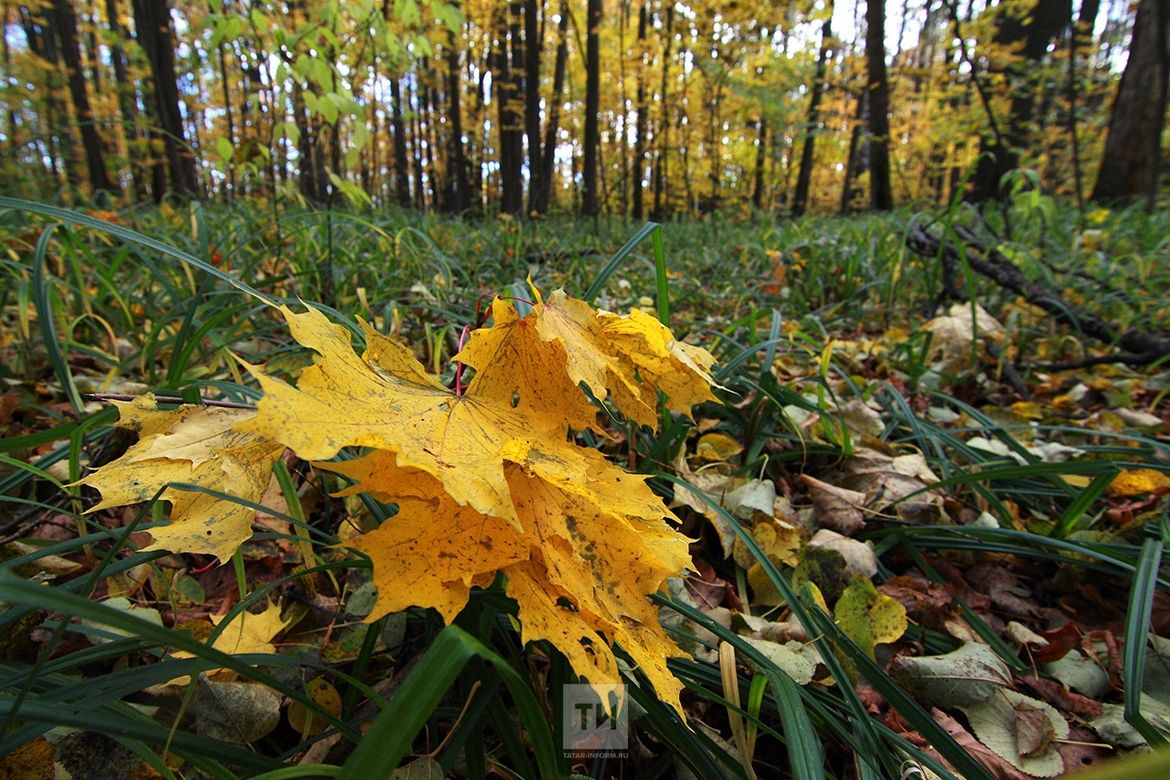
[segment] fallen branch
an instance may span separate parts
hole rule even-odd
[[[1103,356],[1098,362],[1113,362],[1134,365],[1148,365],[1170,356],[1170,339],[1137,329],[1122,330],[1114,324],[1079,309],[1065,300],[1053,290],[1030,280],[999,250],[986,246],[980,238],[963,226],[955,225],[953,229],[965,245],[961,248],[951,241],[946,242],[914,224],[907,238],[909,248],[920,255],[939,258],[942,264],[944,296],[965,301],[966,295],[957,283],[956,272],[964,260],[970,268],[990,278],[1002,287],[1020,295],[1030,303],[1050,313],[1057,321],[1068,324],[1087,336],[1121,350],[1113,356]]]

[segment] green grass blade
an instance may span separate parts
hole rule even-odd
[[[408,753],[415,738],[459,673],[472,657],[479,656],[491,664],[507,685],[528,731],[541,777],[558,777],[560,773],[556,751],[546,717],[527,683],[505,660],[457,626],[449,626],[441,632],[363,737],[338,776],[342,780],[371,780],[388,777]]]
[[[62,351],[56,330],[56,319],[52,303],[52,291],[46,270],[47,253],[56,225],[49,225],[41,234],[37,242],[34,253],[33,287],[35,304],[44,347],[48,355],[50,363],[67,396],[75,414],[79,417],[83,414],[84,405],[72,376],[66,357]]]
[[[1125,692],[1124,715],[1126,721],[1154,748],[1167,748],[1170,743],[1141,713],[1140,706],[1144,679],[1146,650],[1158,570],[1162,559],[1163,541],[1159,538],[1147,538],[1143,544],[1132,586],[1125,627],[1123,659],[1123,677]]]
[[[825,777],[823,748],[801,699],[798,687],[794,681],[782,672],[766,670],[765,674],[771,686],[787,743],[790,767],[794,780],[819,780]]]
[[[623,262],[644,239],[660,229],[660,224],[653,222],[648,222],[620,248],[598,274],[582,296],[583,301],[592,304],[609,278]],[[4,200],[0,199],[1,206]]]

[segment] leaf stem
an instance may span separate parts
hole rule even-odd
[[[464,390],[462,383],[462,376],[464,369],[464,363],[460,361],[456,361],[455,384],[454,391],[457,398],[461,398],[463,394]],[[467,324],[463,328],[460,334],[458,345],[458,349],[461,353],[466,340],[472,328],[471,324]]]

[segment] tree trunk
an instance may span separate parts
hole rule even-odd
[[[868,159],[870,175],[870,207],[877,210],[889,210],[893,208],[893,200],[890,175],[889,146],[889,86],[885,56],[885,0],[867,0],[866,11],[866,43],[869,140],[868,138]]]
[[[520,217],[523,206],[522,153],[522,120],[515,108],[521,96],[514,72],[519,65],[512,60],[513,51],[518,51],[518,45],[511,45],[519,35],[519,0],[511,0],[501,16],[495,49],[495,66],[493,70],[493,85],[497,107],[501,188],[500,212]]]
[[[669,67],[671,59],[673,39],[673,20],[674,4],[670,1],[667,5],[664,27],[665,40],[661,78],[661,113],[659,130],[656,134],[656,148],[654,168],[653,220],[664,221],[664,205],[663,201],[666,182],[666,166],[668,162],[670,124],[669,120],[668,105]]]
[[[645,174],[646,130],[648,115],[646,80],[647,55],[645,42],[649,15],[648,0],[640,6],[637,33],[637,56],[638,66],[636,90],[636,115],[633,159],[632,192],[632,216],[634,220],[642,220],[644,216],[643,189],[643,179]]]
[[[175,55],[169,8],[166,0],[133,0],[133,8],[138,41],[147,55],[153,78],[155,118],[158,132],[162,135],[172,190],[179,194],[193,196],[197,195],[197,181],[194,157],[187,143],[179,105],[180,101],[175,64]],[[156,199],[161,195],[155,192]]]
[[[555,165],[555,155],[562,99],[566,77],[568,52],[567,37],[569,13],[567,0],[562,0],[559,13],[558,30],[558,43],[555,57],[553,90],[549,106],[540,171],[541,184],[539,190],[540,199],[536,202],[534,210],[539,214],[546,213],[552,201],[552,188]]]
[[[1162,133],[1167,105],[1168,75],[1170,64],[1168,57],[1170,26],[1170,0],[1141,0],[1134,23],[1129,55],[1115,99],[1099,173],[1091,200],[1102,202],[1124,201],[1146,196],[1149,210],[1153,208],[1157,189]]]
[[[765,166],[767,158],[766,150],[767,140],[767,130],[768,126],[765,118],[762,114],[757,121],[757,129],[756,154],[752,198],[753,208],[758,211],[762,208],[764,194]]]
[[[831,49],[832,35],[831,24],[832,4],[830,4],[829,15],[823,25],[820,45],[807,113],[806,128],[796,186],[791,208],[793,216],[803,216],[807,206],[814,155],[815,137],[819,123],[819,108],[824,86],[827,63]]]
[[[1007,125],[1001,138],[985,135],[981,139],[981,152],[968,197],[971,202],[980,202],[1001,196],[1000,183],[1005,174],[1019,167],[1022,153],[1030,147],[1038,77],[1038,64],[1046,54],[1050,41],[1069,25],[1071,14],[1071,0],[1036,0],[1029,8],[1006,8],[997,16],[992,46],[1003,49],[1020,51],[1019,60],[1006,68],[1006,74],[1012,95]]]
[[[65,68],[69,90],[77,118],[84,151],[90,184],[93,191],[105,191],[116,194],[120,193],[120,187],[109,176],[105,166],[103,143],[97,131],[94,115],[89,100],[77,32],[76,18],[69,0],[53,0],[50,12],[54,19],[53,25],[60,42],[60,51]]]
[[[528,204],[529,212],[537,211],[537,206],[546,199],[541,192],[544,182],[539,174],[543,161],[540,127],[540,66],[542,50],[542,39],[537,7],[544,5],[536,0],[523,0],[524,28],[524,83],[525,105],[525,131],[527,142],[528,169],[530,186]]]
[[[583,144],[584,148],[583,173],[582,213],[587,216],[595,216],[599,213],[598,202],[598,169],[600,90],[600,40],[599,35],[602,18],[602,0],[587,0],[586,81],[584,132]]]
[[[45,99],[43,118],[45,149],[54,178],[59,180],[63,173],[65,182],[75,189],[79,183],[79,162],[76,158],[73,140],[68,130],[68,108],[60,96],[60,60],[57,37],[52,25],[53,17],[40,10],[21,6],[19,10],[21,25],[25,32],[29,50],[50,65],[45,75],[43,92]]]
[[[397,204],[405,208],[411,205],[410,178],[407,157],[407,150],[405,124],[403,118],[400,80],[398,76],[390,78],[392,123],[394,135],[393,141],[395,188]]]
[[[450,156],[448,166],[452,187],[453,200],[450,207],[457,213],[466,212],[470,207],[469,179],[464,151],[461,94],[461,81],[459,59],[458,39],[453,32],[450,37],[447,55],[448,77],[448,101],[450,128]]]
[[[859,92],[856,105],[855,121],[850,136],[850,142],[845,167],[843,188],[839,211],[842,216],[852,213],[859,194],[855,180],[868,165],[868,148],[862,141],[868,123],[868,104],[870,92],[867,88]]]

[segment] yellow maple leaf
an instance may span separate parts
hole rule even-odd
[[[460,397],[430,376],[406,346],[379,334],[362,321],[367,341],[366,352],[359,357],[352,349],[348,330],[332,323],[313,307],[299,314],[281,306],[295,340],[319,354],[317,362],[302,372],[295,387],[250,367],[264,391],[255,418],[241,426],[243,430],[276,439],[308,460],[328,460],[346,446],[367,446],[396,453],[398,465],[419,469],[434,476],[456,503],[469,505],[479,512],[516,522],[502,468],[506,449],[562,429],[565,424],[551,415],[525,414],[512,407],[511,401],[467,392]]]
[[[153,542],[145,548],[211,554],[225,562],[250,535],[255,509],[204,493],[163,487],[173,483],[191,483],[258,503],[271,477],[271,466],[285,448],[274,442],[237,431],[234,427],[256,415],[252,410],[185,405],[173,411],[158,410],[153,396],[147,395],[132,402],[115,402],[120,412],[119,426],[137,431],[141,439],[120,458],[94,471],[78,482],[99,489],[103,500],[88,511],[147,501],[163,490],[161,498],[172,503],[171,519],[168,525],[151,529]]]
[[[501,567],[529,558],[529,543],[502,519],[485,515],[468,506],[458,506],[437,480],[419,469],[397,467],[394,454],[377,450],[355,460],[316,465],[357,480],[357,484],[341,493],[367,492],[381,500],[398,503],[398,514],[351,544],[375,562],[374,582],[379,594],[371,619],[415,605],[435,607],[449,623],[466,604],[472,584],[479,575],[494,575]]]
[[[581,334],[587,333],[586,326],[571,316],[577,309],[570,305],[558,309],[544,302],[538,303],[527,317],[521,318],[512,302],[497,298],[492,305],[493,327],[474,330],[467,343],[455,358],[478,371],[468,389],[468,395],[497,399],[514,405],[522,413],[528,415],[555,415],[575,429],[596,428],[597,410],[578,388],[578,382],[585,381],[594,391],[604,379],[604,368],[582,358],[571,359],[573,353],[583,353]],[[598,362],[613,363],[613,359],[594,351]],[[571,369],[583,363],[588,363],[588,370],[574,373]],[[566,348],[566,342],[575,345],[572,354]],[[600,384],[602,399],[605,385]],[[561,295],[561,303],[569,301]]]
[[[233,655],[256,654],[275,654],[275,646],[272,640],[292,621],[281,619],[281,606],[270,602],[261,613],[240,612],[211,643],[214,649]],[[195,655],[188,651],[177,651],[172,654],[175,658],[191,658]],[[222,615],[211,615],[211,622],[218,627],[226,616]],[[182,676],[169,681],[168,685],[184,683],[188,681],[188,676]],[[208,674],[213,674],[222,668],[203,670]]]
[[[621,644],[663,699],[678,708],[681,685],[666,667],[667,658],[685,655],[666,634],[648,597],[689,564],[688,540],[664,522],[673,516],[640,476],[627,473],[568,436],[569,429],[595,425],[596,412],[578,386],[584,383],[598,399],[609,399],[631,420],[655,426],[659,391],[666,392],[670,408],[689,414],[691,404],[713,398],[709,370],[714,360],[706,351],[680,343],[653,318],[635,311],[628,317],[599,313],[558,291],[523,318],[504,300],[493,304],[494,325],[476,332],[458,357],[477,371],[464,392],[454,392],[429,375],[408,348],[362,324],[367,344],[363,354],[354,353],[349,332],[312,307],[302,314],[280,306],[294,338],[318,355],[292,386],[249,365],[265,393],[255,412],[241,415],[234,428],[241,441],[269,441],[277,453],[283,444],[307,460],[326,461],[348,446],[370,448],[354,460],[317,464],[354,481],[343,493],[367,492],[399,507],[396,516],[349,544],[372,559],[379,596],[368,620],[414,605],[435,608],[449,621],[465,606],[472,587],[486,587],[502,572],[507,593],[518,602],[523,641],[548,640],[566,655],[576,672],[595,685],[621,682],[613,644]],[[142,430],[167,431],[166,422],[142,418]],[[192,446],[175,439],[150,457]]]
[[[709,373],[715,358],[706,350],[675,340],[671,331],[653,317],[635,309],[625,316],[604,313],[599,316],[603,333],[617,357],[624,375],[640,377],[641,382],[633,393],[627,393],[624,385],[612,387],[615,403],[624,414],[640,423],[655,426],[657,415],[657,391],[662,390],[667,397],[667,408],[690,416],[692,405],[716,399],[711,389],[715,382]]]

